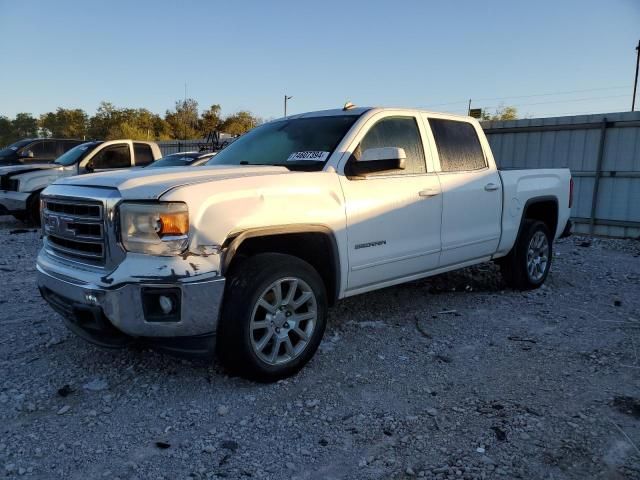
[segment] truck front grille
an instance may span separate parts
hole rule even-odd
[[[43,227],[47,242],[46,246],[54,253],[70,259],[97,264],[103,264],[105,260],[105,252],[106,246],[104,226],[103,204],[97,201],[44,198],[42,207],[43,217]]]

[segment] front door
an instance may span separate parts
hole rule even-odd
[[[87,161],[87,165],[91,167],[88,171],[93,172],[97,172],[106,171],[123,168],[130,168],[132,165],[130,144],[126,143],[109,145],[103,148]]]
[[[373,117],[356,139],[349,162],[354,162],[367,149],[385,147],[404,148],[406,155],[405,169],[392,170],[370,174],[365,177],[349,177],[349,163],[345,167],[346,173],[341,179],[346,205],[349,269],[347,291],[363,289],[373,285],[401,279],[437,268],[440,250],[440,228],[442,204],[439,181],[437,175],[427,170],[424,146],[421,133],[422,127],[414,116],[382,116]]]

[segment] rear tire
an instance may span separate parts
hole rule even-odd
[[[228,278],[218,331],[217,346],[218,358],[226,369],[243,377],[264,382],[271,382],[293,375],[303,367],[314,355],[322,339],[326,325],[327,299],[324,283],[315,269],[309,264],[294,256],[272,253],[266,253],[247,258],[240,268],[235,269]]]
[[[511,252],[506,256],[498,260],[502,275],[507,285],[512,288],[520,290],[529,290],[539,288],[547,278],[552,263],[552,237],[545,223],[535,220],[525,219],[521,231]]]

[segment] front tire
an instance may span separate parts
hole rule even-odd
[[[552,237],[545,223],[536,220],[526,219],[521,231],[511,252],[505,257],[498,261],[504,279],[509,287],[521,290],[529,290],[539,288],[547,278],[552,263]]]
[[[326,325],[327,301],[324,283],[315,269],[301,259],[288,255],[269,253],[249,257],[231,274],[227,284],[218,333],[217,350],[219,359],[225,368],[244,377],[260,381],[270,382],[293,375],[298,371],[312,358],[322,339]]]
[[[27,210],[25,213],[25,222],[30,224],[34,226],[40,226],[41,222],[40,211],[40,192],[34,192],[29,198],[27,205]]]

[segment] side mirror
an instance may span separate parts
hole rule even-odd
[[[34,158],[34,154],[32,150],[25,150],[27,151],[23,151],[20,153],[20,157],[25,158]]]
[[[89,160],[85,166],[85,168],[86,172],[91,173],[94,171],[94,165],[92,160]]]
[[[370,173],[379,172],[390,170],[405,169],[406,155],[404,148],[390,147],[375,148],[368,149],[363,152],[360,158],[355,161],[352,165],[353,173],[358,176],[364,176]]]

